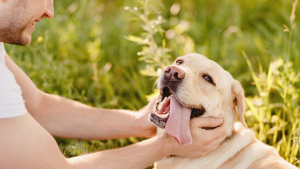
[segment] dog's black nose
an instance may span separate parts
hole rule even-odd
[[[185,77],[185,73],[179,68],[173,65],[170,65],[172,66],[168,66],[165,70],[164,73],[165,77],[171,80],[172,81],[176,81],[181,80]]]

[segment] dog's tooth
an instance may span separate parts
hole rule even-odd
[[[162,110],[161,109],[166,102],[170,101],[170,97],[165,97],[162,102],[159,103],[157,107],[158,110]]]
[[[158,106],[158,110],[160,110],[162,107],[162,101]]]
[[[163,119],[164,118],[168,117],[169,113],[164,114],[160,115]]]
[[[163,100],[161,103],[160,102],[158,108],[159,106],[159,111],[161,109],[164,103],[164,102]]]

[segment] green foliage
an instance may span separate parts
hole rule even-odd
[[[141,37],[131,35],[127,37],[128,40],[144,45],[142,51],[138,52],[137,55],[142,56],[138,59],[147,63],[145,69],[140,70],[141,74],[151,76],[158,77],[161,73],[164,67],[166,67],[169,63],[170,55],[167,53],[171,50],[166,48],[166,43],[164,37],[162,40],[162,46],[157,45],[154,37],[157,33],[163,37],[165,30],[160,26],[164,21],[161,15],[161,11],[157,10],[161,5],[160,1],[141,0],[137,3],[139,7],[135,7],[132,9],[126,6],[124,10],[128,10],[135,15],[138,20],[142,21],[142,28],[144,32],[141,33]]]
[[[286,0],[270,1],[266,0],[254,1],[225,0],[221,1],[166,0],[162,2],[158,0],[137,0],[133,6],[131,0],[121,0],[109,1],[99,0],[77,1],[65,0],[55,2],[56,16],[51,20],[44,20],[36,26],[36,30],[33,36],[33,42],[25,48],[11,45],[6,46],[7,52],[28,75],[40,89],[46,92],[60,95],[95,107],[112,108],[139,109],[147,103],[145,96],[153,92],[154,79],[148,76],[157,76],[165,65],[174,60],[178,56],[193,52],[200,53],[217,62],[243,84],[246,93],[248,109],[246,116],[247,123],[255,132],[257,137],[264,142],[275,147],[283,157],[297,166],[300,166],[300,157],[297,131],[299,127],[299,73],[300,69],[299,30],[299,12],[291,15],[294,0]],[[135,138],[101,141],[82,141],[57,138],[58,143],[63,153],[69,157],[96,151],[125,146],[143,140]]]
[[[246,117],[247,123],[251,129],[255,132],[258,139],[277,148],[279,152],[284,158],[292,163],[299,163],[299,153],[298,155],[299,146],[295,144],[292,148],[293,142],[293,132],[300,126],[299,122],[299,94],[300,90],[299,85],[299,78],[300,74],[296,74],[292,67],[291,62],[286,62],[280,58],[271,63],[268,71],[266,74],[263,70],[258,74],[251,71],[258,94],[251,97],[247,97],[246,102],[249,107],[249,111],[246,112]],[[251,70],[252,66],[246,55],[244,54]]]
[[[300,127],[299,109],[300,89],[299,80],[300,74],[296,72],[293,63],[289,61],[290,59],[290,53],[292,41],[292,33],[295,28],[295,13],[297,2],[297,0],[294,2],[290,20],[290,26],[284,25],[285,29],[284,31],[289,33],[289,40],[288,47],[286,52],[285,59],[281,57],[274,58],[270,64],[267,72],[263,71],[260,64],[260,70],[258,74],[255,73],[248,57],[245,52],[242,53],[246,60],[249,67],[258,93],[252,97],[248,97],[246,100],[249,110],[246,114],[246,118],[256,135],[258,139],[277,148],[281,156],[282,156],[288,161],[300,167],[299,140],[298,128]]]
[[[116,139],[104,141],[93,140],[91,141],[73,140],[69,140],[57,138],[57,142],[59,142],[59,147],[62,153],[67,157],[72,157],[76,156],[90,153],[99,151],[112,149],[125,146],[139,142],[143,140],[142,138],[138,138],[132,137],[128,139]]]

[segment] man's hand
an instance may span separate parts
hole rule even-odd
[[[180,147],[174,138],[166,133],[164,133],[169,141],[165,143],[170,145],[169,149],[170,155],[175,155],[183,157],[192,158],[197,158],[205,155],[218,147],[223,140],[225,139],[226,135],[226,128],[224,124],[222,124],[224,119],[220,118],[216,118],[208,117],[201,118],[193,118],[191,121],[190,125],[193,142],[191,145]],[[204,126],[204,128],[208,127],[210,128],[217,127],[217,128],[210,130],[202,129]]]
[[[140,125],[140,126],[145,132],[146,133],[144,137],[150,137],[155,136],[156,132],[156,128],[149,120],[149,114],[153,111],[154,107],[157,102],[158,99],[160,99],[160,96],[157,96],[148,103],[148,105],[141,109],[137,114],[137,120]]]

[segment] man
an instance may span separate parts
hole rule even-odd
[[[217,147],[225,137],[225,128],[222,124],[223,120],[218,118],[196,118],[191,121],[191,129],[193,140],[193,144],[181,148],[177,143],[174,138],[165,133],[156,136],[136,144],[127,147],[90,154],[67,159],[61,153],[53,137],[54,136],[75,139],[86,139],[84,140],[96,139],[101,140],[106,139],[132,137],[150,137],[155,135],[155,127],[148,122],[147,118],[155,103],[152,101],[143,109],[137,113],[126,110],[113,110],[94,108],[57,96],[45,93],[39,90],[28,77],[11,59],[6,53],[2,42],[20,45],[28,45],[31,41],[31,35],[34,30],[35,24],[45,17],[50,18],[54,17],[53,0],[0,0],[0,136],[1,140],[0,145],[0,169],[15,169],[19,168],[26,169],[40,169],[47,168],[51,169],[70,168],[74,169],[81,168],[87,169],[98,168],[144,168],[170,155],[177,155],[187,157],[198,157],[204,155]],[[206,130],[200,128],[202,127],[215,127],[221,126],[213,130]]]

